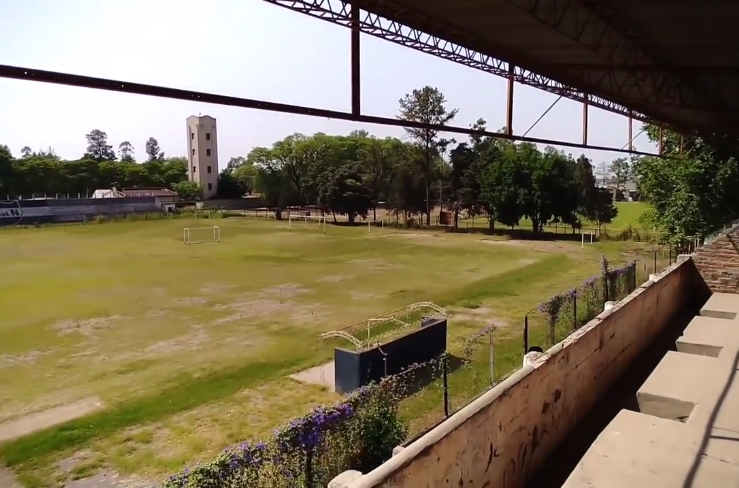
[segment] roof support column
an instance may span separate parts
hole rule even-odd
[[[629,112],[628,123],[628,149],[629,151],[633,151],[633,118],[631,112]]]
[[[658,153],[661,156],[663,153],[664,131],[664,130],[662,126],[660,126],[659,129]]]
[[[583,105],[582,140],[583,147],[588,145],[588,118],[589,112],[588,108],[589,106],[588,102],[589,98],[587,94],[584,96]]]
[[[514,75],[515,67],[509,63],[508,66],[508,74],[507,101],[506,124],[506,135],[513,135],[513,130],[512,126],[513,120],[513,108],[514,86]]]
[[[352,3],[351,10],[351,87],[351,112],[354,117],[361,115],[361,91],[360,36],[360,10],[356,3]]]

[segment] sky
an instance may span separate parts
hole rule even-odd
[[[26,67],[345,111],[351,111],[350,30],[258,0],[107,0],[103,2],[90,0],[0,0],[0,64]],[[64,159],[77,159],[86,151],[85,134],[96,128],[105,131],[115,149],[123,140],[133,143],[138,160],[145,159],[145,141],[154,136],[167,156],[186,155],[186,119],[189,115],[206,114],[217,118],[220,167],[225,167],[230,157],[245,156],[253,147],[267,146],[293,132],[343,134],[362,128],[375,135],[405,137],[402,129],[332,120],[14,80],[0,79],[0,144],[7,144],[16,155],[24,145],[36,150],[51,147]],[[492,131],[505,125],[506,83],[505,79],[362,34],[362,113],[394,118],[398,111],[398,100],[413,89],[429,85],[439,88],[447,98],[447,107],[460,109],[452,125],[467,127],[482,116]],[[562,99],[528,135],[533,137],[580,142],[582,135],[582,104]],[[623,148],[628,142],[628,118],[590,107],[589,118],[589,144]],[[514,134],[523,134],[558,97],[516,83],[513,120]],[[598,169],[619,153],[584,151]],[[643,134],[633,142],[639,150],[655,150]],[[582,150],[562,148],[579,156]],[[635,122],[634,133],[641,127]]]

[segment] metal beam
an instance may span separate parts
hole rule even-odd
[[[593,145],[585,145],[577,143],[538,138],[525,137],[459,127],[421,123],[390,118],[366,115],[357,115],[347,112],[300,106],[179,89],[156,86],[117,80],[112,80],[65,73],[46,71],[14,66],[0,65],[0,78],[6,78],[55,84],[181,100],[301,115],[398,127],[408,127],[433,130],[449,133],[484,136],[500,139],[533,143],[533,144],[552,145],[582,149],[627,153],[645,156],[654,156],[658,154],[635,151],[631,152],[621,148]]]
[[[451,29],[418,13],[397,8],[391,4],[374,0],[361,0],[362,8],[375,8],[382,4],[383,10],[394,10],[393,21],[370,12],[363,10],[359,24],[362,32],[412,49],[505,78],[509,78],[508,63],[470,48],[449,41],[408,26],[400,22],[434,24],[434,31],[447,31]],[[262,0],[315,18],[346,27],[352,27],[351,10],[347,2],[339,0]],[[515,82],[530,86],[579,102],[584,101],[584,95],[580,90],[515,65],[513,76]],[[631,110],[619,104],[596,95],[590,95],[589,105],[605,110],[626,116],[632,111],[635,119],[647,123],[653,123],[652,119],[635,110]],[[469,39],[471,44],[483,44],[488,43],[459,32],[450,33],[448,37]],[[504,50],[504,47],[496,46],[497,50]]]

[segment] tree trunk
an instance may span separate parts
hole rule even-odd
[[[532,218],[532,230],[535,235],[539,233],[540,229],[539,220],[535,218]]]
[[[430,227],[431,206],[430,197],[430,192],[429,183],[426,179],[425,181],[426,191],[426,227]],[[428,160],[427,163],[428,165]]]
[[[376,213],[376,207],[373,207],[373,220],[375,221],[377,220]]]
[[[496,220],[488,218],[489,227],[489,231],[494,231],[495,227],[495,221]]]
[[[453,226],[455,230],[458,230],[459,213],[459,209],[457,208],[455,208],[454,213],[454,221]]]

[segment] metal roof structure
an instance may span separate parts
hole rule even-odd
[[[739,2],[731,0],[704,0],[699,3],[655,0],[352,0],[363,12],[352,20],[350,4],[336,0],[263,0],[303,13],[347,26],[357,25],[362,32],[495,74],[569,98],[644,121],[658,121],[684,133],[696,131],[702,134],[739,133],[739,33]]]

